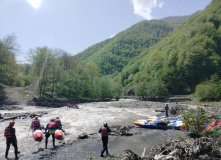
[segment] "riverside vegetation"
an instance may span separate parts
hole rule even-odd
[[[140,96],[143,100],[150,99],[164,99],[167,95],[182,94],[194,94],[202,100],[217,101],[221,100],[221,57],[221,2],[218,0],[214,0],[205,9],[187,17],[173,17],[160,20],[141,21],[130,28],[117,34],[112,38],[103,41],[90,47],[84,51],[74,56],[69,55],[67,52],[61,49],[51,49],[46,46],[30,49],[27,56],[31,62],[27,64],[20,64],[15,61],[16,54],[19,54],[19,44],[17,44],[15,35],[10,35],[0,39],[0,66],[1,100],[5,99],[3,89],[4,85],[11,86],[25,86],[32,85],[34,91],[40,99],[58,99],[91,100],[105,100],[114,98],[118,99],[124,94],[128,94]]]

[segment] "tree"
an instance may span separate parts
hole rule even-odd
[[[43,96],[46,92],[50,86],[51,80],[53,80],[53,76],[52,72],[54,68],[54,56],[49,48],[45,47],[41,48],[39,47],[34,50],[30,50],[30,54],[32,54],[33,68],[33,74],[34,72],[37,78],[36,86],[35,91],[38,87],[39,91],[39,97],[42,98],[43,98]]]
[[[16,52],[18,52],[19,48],[18,44],[17,44],[15,35],[9,35],[11,36],[7,36],[1,40],[0,38],[0,83],[2,83],[8,85],[13,85],[16,76],[17,70],[17,66],[16,62],[15,57]]]
[[[147,100],[149,96],[148,91],[148,83],[146,82],[142,82],[141,84],[136,87],[135,91],[135,95],[141,97],[142,99],[142,100],[146,101]]]
[[[148,84],[148,88],[147,90],[148,96],[150,100],[161,100],[165,98],[165,96],[169,95],[168,94],[168,90],[162,80],[151,80]]]

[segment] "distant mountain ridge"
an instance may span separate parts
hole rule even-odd
[[[159,19],[168,23],[172,26],[175,27],[181,24],[189,18],[191,16],[168,16],[170,17],[166,17],[161,19]]]
[[[134,58],[139,55],[141,51],[153,45],[155,45],[163,38],[173,31],[173,27],[172,27],[167,23],[162,21],[156,20],[152,20],[150,21],[142,21],[134,25],[128,29],[119,33],[112,38],[106,40],[96,44],[88,48],[82,52],[74,56],[78,60],[88,63],[93,63],[97,64],[100,69],[101,67],[101,73],[104,75],[112,74],[116,71],[121,71],[125,65]]]
[[[145,82],[149,86],[153,86],[156,82],[159,84],[164,84],[169,93],[176,94],[193,93],[197,84],[201,83],[211,78],[211,76],[215,75],[221,78],[221,1],[217,0],[213,0],[203,11],[198,12],[179,25],[169,34],[155,45],[140,53],[140,55],[136,57],[136,60],[132,61],[122,70],[121,77],[121,83],[126,87],[137,86],[140,84]],[[127,79],[129,75],[131,79]]]
[[[213,0],[204,10],[197,12],[190,16],[176,17],[169,17],[159,20],[142,21],[134,25],[128,29],[119,33],[114,37],[101,42],[90,47],[75,56],[76,59],[87,63],[97,64],[101,71],[101,75],[109,75],[115,73],[120,73],[119,75],[115,74],[115,81],[119,81],[124,87],[125,91],[128,88],[136,88],[145,82],[145,86],[158,86],[158,84],[162,84],[160,90],[167,90],[171,94],[180,94],[193,93],[197,84],[201,83],[209,79],[214,74],[221,78],[221,1],[217,0]]]

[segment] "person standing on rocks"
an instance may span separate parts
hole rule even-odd
[[[45,129],[45,138],[46,136],[45,143],[45,149],[47,149],[48,139],[50,136],[51,134],[52,136],[53,142],[53,146],[56,147],[55,144],[55,133],[56,129],[60,129],[61,130],[64,132],[65,132],[63,129],[56,124],[54,119],[51,119],[50,123],[48,123]]]
[[[108,136],[110,131],[111,133],[111,131],[108,126],[107,122],[104,122],[102,127],[99,129],[99,133],[101,133],[103,145],[103,147],[101,151],[101,155],[99,156],[104,157],[103,153],[106,151],[107,156],[108,154],[108,146],[107,148],[108,142]]]
[[[12,144],[14,148],[15,158],[18,159],[17,153],[18,154],[17,139],[15,133],[15,128],[13,128],[13,127],[15,123],[14,121],[10,121],[9,124],[9,125],[5,130],[4,135],[6,138],[6,148],[5,157],[7,160],[8,156],[8,152],[10,148],[10,144]]]
[[[34,131],[33,132],[38,129],[42,130],[40,129],[42,129],[40,123],[40,119],[39,121],[38,116],[35,116],[35,119],[32,121],[31,126],[30,128]]]
[[[169,107],[167,103],[164,107],[165,108],[166,116],[167,117],[168,117],[168,113]]]

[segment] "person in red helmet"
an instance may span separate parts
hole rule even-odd
[[[5,157],[7,160],[8,156],[8,152],[10,148],[11,143],[12,144],[14,148],[15,158],[18,159],[17,153],[18,154],[17,139],[15,133],[15,128],[13,128],[13,127],[15,123],[14,121],[10,121],[9,124],[10,125],[6,128],[5,129],[4,135],[6,138],[6,148]]]
[[[60,121],[59,117],[56,117],[55,123],[61,128],[62,128],[61,119]]]
[[[38,129],[42,130],[40,129],[42,129],[40,123],[40,119],[39,121],[38,116],[35,116],[35,118],[32,122],[30,127],[33,131],[33,132]]]

